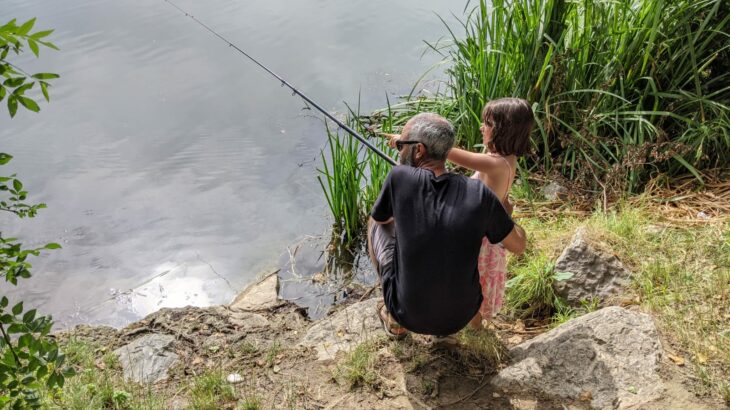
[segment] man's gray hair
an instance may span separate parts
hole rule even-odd
[[[425,145],[429,158],[436,160],[445,160],[449,151],[454,146],[455,136],[454,128],[450,122],[438,114],[432,113],[420,113],[413,117],[408,122],[410,123],[407,138],[407,140],[419,141]]]

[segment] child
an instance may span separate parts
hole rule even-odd
[[[483,122],[480,128],[487,153],[475,153],[454,147],[448,154],[448,159],[458,165],[476,171],[472,178],[479,178],[501,200],[504,207],[511,215],[512,207],[508,200],[509,191],[515,177],[517,156],[525,155],[529,148],[531,131],[535,121],[531,107],[526,100],[515,98],[502,98],[488,102],[485,106],[481,117]],[[483,302],[478,313],[471,322],[472,327],[480,328],[483,319],[490,319],[496,315],[501,308],[503,303],[506,274],[506,257],[505,250],[500,244],[492,245],[485,236],[482,241],[478,262],[478,268],[483,296]],[[386,134],[391,140],[389,145],[394,146],[398,135]]]

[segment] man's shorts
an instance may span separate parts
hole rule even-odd
[[[371,222],[369,227],[370,231],[371,251],[374,256],[378,266],[378,276],[381,278],[392,271],[393,260],[395,249],[395,226],[393,223],[385,224],[380,224]]]

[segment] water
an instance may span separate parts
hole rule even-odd
[[[2,292],[55,316],[59,328],[83,322],[121,326],[162,307],[225,303],[258,275],[275,266],[288,246],[306,235],[325,233],[329,225],[326,205],[315,177],[319,153],[326,139],[321,119],[275,80],[162,0],[80,0],[51,2],[39,0],[2,0],[0,20],[38,18],[37,29],[56,29],[50,38],[62,51],[42,49],[40,60],[29,55],[11,60],[30,72],[54,72],[62,75],[51,87],[51,100],[38,115],[21,109],[13,121],[0,109],[0,151],[14,154],[14,160],[2,169],[2,174],[17,173],[31,194],[29,201],[49,204],[35,219],[19,221],[9,215],[0,215],[3,236],[21,236],[28,247],[58,241],[64,248],[34,259],[34,277],[13,288],[3,283]],[[453,22],[452,11],[460,16],[465,3],[434,0],[347,2],[330,0],[182,1],[175,2],[253,55],[332,112],[345,112],[343,100],[356,105],[359,94],[363,111],[384,106],[387,99],[407,93],[417,78],[439,58],[431,53],[422,58],[424,40],[435,41],[447,34],[436,13]]]

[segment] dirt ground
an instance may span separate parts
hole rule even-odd
[[[311,324],[302,309],[288,303],[273,309],[256,312],[256,321],[252,321],[252,314],[235,312],[225,307],[163,309],[128,327],[118,330],[107,327],[81,326],[57,335],[61,341],[71,337],[91,341],[102,346],[101,352],[111,351],[146,333],[162,333],[176,336],[171,348],[181,359],[168,373],[168,378],[151,386],[155,393],[164,397],[168,408],[188,408],[189,402],[185,388],[190,379],[213,369],[221,370],[222,374],[237,373],[243,377],[237,388],[257,397],[264,408],[329,409],[351,408],[368,409],[422,409],[429,408],[464,409],[588,409],[591,397],[577,401],[555,400],[527,395],[521,397],[509,396],[489,385],[490,377],[508,362],[506,355],[497,363],[491,363],[452,346],[434,345],[429,337],[413,335],[402,341],[393,341],[382,338],[370,342],[364,381],[341,376],[347,354],[340,352],[335,360],[318,362],[315,350],[296,345]],[[662,367],[662,375],[667,384],[667,399],[645,407],[656,409],[675,408],[722,408],[722,403],[690,394],[692,381],[689,375],[665,358]],[[495,321],[491,330],[497,335],[505,350],[548,330],[548,326],[537,323],[507,322]],[[361,289],[352,291],[350,303],[358,301]],[[236,402],[221,406],[225,408],[236,408]]]

